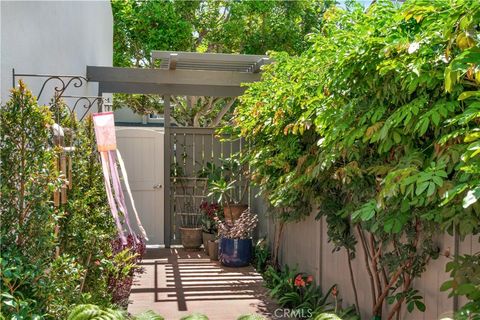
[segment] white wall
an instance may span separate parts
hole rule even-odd
[[[133,112],[133,110],[129,108],[123,107],[114,111],[115,119],[116,123],[117,122],[136,123],[141,124],[143,120],[143,116],[139,114]]]
[[[3,103],[8,99],[9,91],[12,85],[12,67],[18,73],[85,75],[87,65],[112,66],[113,42],[113,18],[109,0],[95,1],[9,1],[1,0],[1,98]],[[65,93],[72,95],[89,95],[94,96],[98,95],[96,83],[91,83],[81,88],[72,88]],[[39,91],[42,81],[37,79],[25,78],[27,85],[36,95]],[[50,85],[42,95],[41,103],[47,103],[51,97],[54,88]]]

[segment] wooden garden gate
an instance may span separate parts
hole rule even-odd
[[[195,212],[206,195],[205,188],[205,180],[201,181],[196,174],[198,169],[210,161],[217,162],[221,157],[226,158],[243,146],[241,142],[226,142],[218,140],[214,135],[214,129],[173,127],[170,123],[170,96],[238,97],[242,95],[247,88],[242,84],[260,81],[262,66],[271,63],[270,59],[264,55],[254,55],[207,53],[160,51],[153,50],[151,60],[158,60],[159,66],[155,68],[127,68],[96,66],[87,66],[86,75],[88,82],[98,82],[98,96],[101,97],[106,93],[143,94],[163,95],[164,111],[164,138],[165,150],[164,169],[165,185],[163,189],[165,201],[163,206],[165,247],[179,243],[178,230],[178,215],[184,211]],[[183,171],[182,176],[171,174],[172,166]]]
[[[170,210],[170,244],[180,244],[179,226],[181,222],[180,216],[183,214],[191,214],[198,213],[200,205],[203,201],[215,201],[210,197],[208,197],[207,178],[201,177],[203,171],[209,162],[217,167],[221,167],[221,159],[228,159],[240,153],[244,145],[243,141],[239,139],[235,140],[229,139],[225,136],[221,137],[217,136],[214,128],[186,127],[170,127],[169,134],[170,138],[169,149],[165,151],[166,156],[169,155],[170,165],[169,173],[170,179],[170,185],[166,191],[166,197],[170,202],[169,206]],[[249,183],[246,178],[240,177],[237,182],[234,192],[241,193],[244,186]],[[247,196],[244,201],[249,201]]]

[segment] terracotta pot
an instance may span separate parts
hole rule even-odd
[[[201,247],[202,243],[202,228],[186,228],[180,227],[181,240],[182,244],[185,249],[198,249]]]
[[[243,212],[248,209],[248,205],[242,204],[230,204],[224,206],[224,216],[226,221],[234,222],[234,221],[238,219]]]
[[[215,238],[215,234],[203,232],[202,236],[203,242],[204,250],[207,255],[209,255],[208,242],[210,240],[214,240]]]
[[[208,243],[208,247],[209,255],[211,260],[218,260],[219,245],[218,241],[214,240],[209,240]]]

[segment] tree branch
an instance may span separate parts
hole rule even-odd
[[[353,270],[351,262],[352,257],[351,259],[350,249],[348,248],[346,248],[347,256],[348,260],[348,264],[350,275],[350,277],[352,285],[352,289],[354,293],[355,303],[355,308],[358,314],[360,314],[357,289],[355,282]]]
[[[377,297],[375,289],[375,286],[372,272],[371,271],[369,263],[369,257],[367,245],[365,237],[361,228],[359,224],[356,225],[361,241],[362,247],[363,247],[365,263],[367,271],[369,276],[370,284],[372,299],[372,304],[374,312],[376,316],[375,309]]]
[[[214,127],[218,126],[222,119],[229,110],[236,100],[238,98],[234,97],[227,103],[224,106],[217,115],[213,122],[212,122],[210,126],[213,127]]]

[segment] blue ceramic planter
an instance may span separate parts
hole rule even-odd
[[[236,239],[220,238],[219,258],[220,262],[224,265],[230,267],[241,267],[246,266],[250,263],[252,256],[252,239]]]

